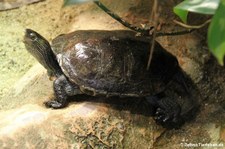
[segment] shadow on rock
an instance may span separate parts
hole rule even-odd
[[[175,76],[171,82],[169,83],[164,92],[159,94],[160,98],[167,97],[167,96],[171,97],[180,105],[181,109],[180,115],[180,119],[178,123],[173,123],[163,124],[162,126],[166,128],[172,129],[173,128],[179,128],[186,122],[188,122],[192,120],[196,117],[197,113],[199,110],[199,106],[200,97],[199,92],[197,88],[194,84],[189,76],[183,72]],[[85,102],[83,101],[89,102],[100,103],[106,105],[110,110],[125,111],[126,111],[134,115],[141,115],[147,117],[152,117],[155,119],[156,114],[155,114],[157,109],[154,106],[151,102],[145,98],[126,97],[120,98],[122,97],[95,97],[84,95],[78,95],[74,97],[69,98],[73,105],[75,101],[76,102]],[[121,112],[120,117],[124,118],[128,117],[123,113],[125,112]]]

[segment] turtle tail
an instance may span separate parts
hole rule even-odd
[[[51,47],[49,43],[46,39],[36,32],[30,29],[26,29],[24,39],[24,41],[27,51],[33,55],[39,62],[41,64],[47,69],[49,77],[50,76],[54,76],[58,77],[63,74],[63,73],[56,58],[56,56],[53,52]]]

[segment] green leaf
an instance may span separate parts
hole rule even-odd
[[[220,64],[223,65],[223,61],[225,54],[225,16],[224,18],[225,12],[225,0],[221,0],[221,2],[217,10],[216,11],[215,15],[214,15],[211,23],[209,27],[208,34],[208,43],[210,50],[217,59]]]
[[[88,2],[99,1],[97,0],[64,0],[64,5],[62,6],[65,6],[77,4]]]
[[[173,10],[175,14],[177,14],[184,23],[187,23],[187,19],[188,11],[180,9],[177,9],[175,6]]]
[[[182,21],[186,23],[188,11],[197,13],[206,14],[214,14],[219,4],[220,0],[186,0],[174,7],[174,13],[178,15],[181,19]]]

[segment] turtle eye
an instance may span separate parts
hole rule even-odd
[[[30,38],[30,39],[35,40],[37,39],[37,35],[34,33],[32,32],[29,34]]]

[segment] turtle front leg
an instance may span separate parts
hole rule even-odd
[[[161,95],[155,95],[157,96],[152,96],[146,97],[146,99],[149,103],[155,107],[154,120],[155,118],[156,123],[160,124],[164,127],[169,128],[176,128],[180,127],[183,123],[183,121],[180,115],[181,113],[181,108],[179,104],[174,100],[168,97],[161,97]]]
[[[53,100],[45,102],[45,106],[49,108],[58,109],[62,108],[67,106],[68,102],[68,98],[69,96],[73,96],[81,93],[78,87],[74,84],[69,81],[65,76],[66,75],[61,75],[55,80],[53,84],[55,95],[55,100]]]

